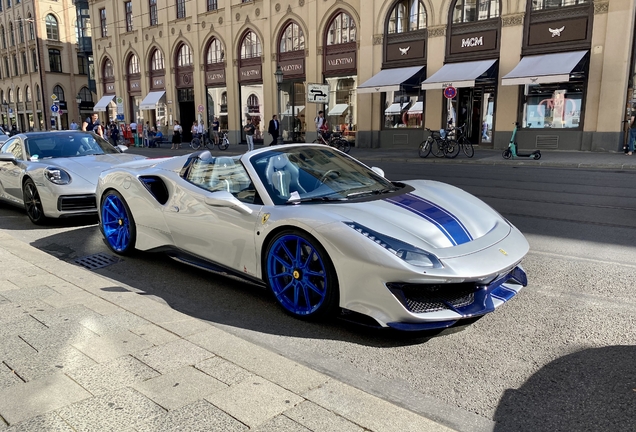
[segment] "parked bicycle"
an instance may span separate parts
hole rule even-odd
[[[203,134],[197,134],[192,140],[190,144],[191,148],[195,150],[204,147],[209,150],[213,150],[215,145],[214,140],[210,138],[207,132]],[[226,150],[229,146],[229,140],[227,136],[227,132],[223,132],[219,139],[218,148],[221,150]]]
[[[456,128],[457,139],[456,140],[459,146],[463,152],[468,158],[472,158],[474,155],[474,148],[471,142],[466,138],[465,134],[466,128],[466,123],[460,127]]]
[[[341,151],[345,153],[349,153],[351,146],[348,140],[342,138],[341,134],[337,133],[332,133],[329,138],[325,138],[324,134],[318,132],[318,138],[312,143],[322,144],[330,146],[336,148]]]
[[[429,132],[429,137],[420,144],[418,151],[420,157],[425,158],[431,153],[436,157],[440,157],[455,158],[459,152],[459,144],[452,138],[454,137],[453,130],[447,131],[442,138],[441,132],[432,130],[428,128],[424,128]]]

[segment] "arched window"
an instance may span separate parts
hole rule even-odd
[[[17,87],[16,90],[17,98],[17,102],[23,102],[23,96],[22,89],[19,87]]]
[[[227,106],[227,92],[223,92],[221,95],[221,105],[223,105]]]
[[[64,96],[64,92],[63,88],[59,85],[57,85],[53,88],[53,92],[56,96],[58,101],[63,101],[65,100]]]
[[[473,22],[485,20],[499,17],[499,0],[456,0],[456,1],[453,11],[453,23]]]
[[[206,64],[213,64],[223,62],[224,58],[224,51],[221,43],[217,38],[213,38],[208,47],[206,55]]]
[[[47,39],[52,40],[59,40],[59,33],[58,22],[56,18],[52,14],[48,14],[45,19]]]
[[[589,4],[590,0],[532,0],[532,10],[542,10],[555,8],[569,6],[581,5],[585,4]]]
[[[10,103],[14,103],[14,96],[13,91],[12,89],[8,89],[7,93],[8,95],[8,102]]]
[[[31,88],[28,86],[25,87],[25,92],[26,102],[31,102],[32,100]]]
[[[245,35],[242,42],[240,51],[241,59],[245,59],[259,57],[262,55],[262,50],[261,43],[257,35],[252,31],[248,31]]]
[[[131,75],[136,74],[140,74],[140,69],[139,60],[138,56],[134,54],[130,56],[128,64],[128,74]]]
[[[305,39],[303,31],[297,23],[291,21],[286,27],[283,31],[281,36],[279,52],[284,53],[284,52],[305,50]]]
[[[2,48],[5,49],[7,48],[6,38],[5,29],[3,25],[0,25],[0,36],[2,44]]]
[[[422,0],[400,0],[394,7],[389,16],[388,29],[388,34],[398,33],[402,33],[419,30],[426,28],[426,13],[423,2]]]
[[[248,113],[259,113],[259,100],[258,96],[254,94],[250,94],[248,97],[247,101]]]
[[[24,43],[24,28],[22,19],[19,17],[17,18],[18,24],[18,37],[19,43]]]
[[[182,44],[179,49],[177,53],[177,63],[176,61],[178,67],[182,67],[191,66],[193,62],[192,55],[189,45],[185,44]]]
[[[29,13],[27,18],[29,31],[29,40],[34,40],[35,38],[35,33],[34,22],[33,22],[31,14]]]
[[[10,46],[15,46],[14,27],[12,22],[9,22],[9,32]]]
[[[93,101],[92,94],[88,88],[86,87],[82,87],[79,92],[79,95],[82,101],[85,102],[91,102]]]
[[[150,68],[154,71],[164,70],[165,69],[165,65],[164,56],[161,50],[157,49],[155,49],[151,57]]]
[[[106,59],[104,63],[103,70],[103,78],[114,78],[114,69],[112,63],[110,59]]]
[[[336,16],[330,25],[327,36],[327,45],[334,45],[352,42],[356,40],[356,26],[354,21],[351,16],[344,12],[342,12]]]

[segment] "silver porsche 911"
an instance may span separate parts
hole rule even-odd
[[[207,151],[161,160],[146,160],[124,164],[101,173],[98,184],[100,228],[110,249],[121,255],[137,250],[166,252],[176,260],[213,271],[238,276],[267,286],[284,310],[297,317],[323,317],[335,312],[372,318],[379,326],[407,330],[446,328],[464,320],[485,315],[515,296],[528,281],[520,263],[530,247],[522,234],[496,211],[475,197],[453,186],[426,180],[396,182],[387,180],[380,168],[370,168],[351,157],[332,148],[319,145],[287,145],[260,149],[235,157],[214,157]]]
[[[100,172],[117,164],[146,158],[142,156],[123,154],[125,146],[115,147],[94,133],[76,131],[18,133],[0,146],[0,200],[25,208],[28,216],[34,224],[41,224],[48,218],[57,218],[88,214],[97,212],[95,189]]]

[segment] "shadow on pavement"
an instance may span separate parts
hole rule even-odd
[[[141,295],[154,296],[164,301],[172,308],[193,317],[223,325],[281,336],[338,340],[343,340],[360,345],[378,347],[395,347],[422,344],[433,338],[461,331],[467,326],[460,326],[439,331],[417,332],[399,332],[388,329],[371,328],[339,318],[321,322],[303,321],[286,314],[266,288],[250,283],[198,269],[175,261],[162,253],[149,253],[136,251],[131,257],[123,257],[116,263],[104,268],[91,270],[129,287]],[[59,233],[43,237],[31,243],[32,246],[68,262],[75,263],[75,259],[98,253],[104,253],[115,256],[101,240],[101,235],[95,226],[85,226],[74,230],[73,237],[82,239],[89,246],[84,248],[68,238],[69,233]],[[118,286],[111,286],[106,291],[126,289]]]
[[[611,346],[609,347],[586,349],[557,359],[543,367],[529,379],[518,389],[509,389],[504,392],[495,414],[496,432],[513,431],[519,432],[564,431],[636,431],[636,346]]]

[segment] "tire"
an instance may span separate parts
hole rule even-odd
[[[474,155],[474,148],[472,144],[464,139],[463,138],[461,145],[463,153],[469,158],[472,158]]]
[[[503,158],[506,159],[510,159],[512,157],[512,153],[510,149],[505,149],[502,153]]]
[[[279,304],[286,312],[295,317],[305,319],[318,319],[325,318],[331,315],[337,310],[339,302],[339,290],[337,278],[332,262],[323,247],[313,238],[301,231],[294,229],[279,232],[268,245],[263,264],[265,281]]]
[[[348,154],[350,151],[351,147],[349,141],[348,141],[344,139],[341,139],[336,142],[337,146],[338,149],[343,152]]]
[[[460,151],[460,145],[457,141],[453,140],[448,140],[447,145],[444,150],[444,156],[447,158],[456,158],[458,155]]]
[[[229,142],[227,139],[223,139],[219,141],[218,149],[219,147],[219,149],[224,151],[225,149],[226,151],[229,146]]]
[[[431,148],[432,148],[430,139],[427,139],[420,144],[418,151],[419,157],[424,158],[428,157],[431,152]]]
[[[100,228],[108,246],[114,252],[121,255],[129,255],[134,251],[136,240],[136,225],[132,214],[127,204],[121,194],[114,190],[110,190],[103,195],[100,206]]]
[[[431,151],[434,156],[438,158],[440,158],[444,157],[444,148],[442,143],[441,145],[439,140],[434,140],[434,142],[431,147]]]
[[[205,147],[209,150],[213,150],[215,145],[213,140],[206,140],[205,143]]]
[[[32,179],[29,178],[25,180],[23,187],[23,200],[26,212],[29,218],[33,224],[40,225],[44,224],[47,219],[44,213],[39,193],[35,184]]]
[[[535,160],[539,160],[541,157],[541,153],[539,152],[540,153],[536,153],[534,158]]]
[[[194,150],[198,150],[201,146],[201,142],[199,138],[193,138],[190,144],[190,147]]]

